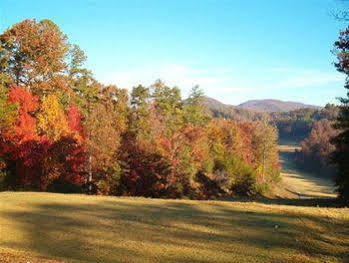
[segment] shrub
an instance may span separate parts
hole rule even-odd
[[[83,191],[82,186],[78,185],[60,178],[55,180],[47,187],[47,191],[51,192],[64,193],[82,193]]]
[[[215,165],[215,171],[216,179],[220,184],[223,187],[230,189],[234,194],[244,196],[251,196],[257,194],[256,187],[256,176],[254,171],[251,167],[241,160],[233,155],[230,155],[228,159],[222,160],[216,160]]]
[[[254,172],[249,166],[243,164],[237,172],[235,181],[234,182],[231,187],[231,190],[236,194],[242,196],[253,196],[257,194],[256,176]]]

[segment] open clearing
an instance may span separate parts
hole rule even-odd
[[[349,208],[326,208],[242,202],[171,200],[136,198],[127,198],[23,192],[2,192],[0,196],[0,262],[188,262],[345,262],[349,262]]]
[[[280,160],[282,167],[282,174],[281,172],[282,182],[281,186],[282,190],[279,194],[280,197],[289,198],[332,198],[336,197],[335,191],[334,182],[329,179],[317,177],[313,174],[307,173],[302,170],[295,164],[294,159],[294,153],[296,149],[300,150],[299,146],[287,144],[289,145],[279,145],[280,156]]]

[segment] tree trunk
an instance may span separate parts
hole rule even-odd
[[[89,169],[88,174],[89,172],[88,181],[88,187],[89,193],[91,196],[92,192],[92,157],[90,153],[89,158]]]

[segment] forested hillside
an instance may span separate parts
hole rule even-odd
[[[280,138],[285,139],[300,141],[306,138],[310,133],[315,124],[319,121],[327,121],[331,122],[335,121],[338,116],[339,112],[339,107],[335,105],[331,104],[327,104],[324,108],[318,109],[306,108],[288,112],[280,113],[270,113],[270,121],[278,127]]]
[[[237,107],[238,106],[228,105],[220,102],[212,98],[208,97],[204,97],[202,101],[202,104],[205,108],[208,113],[214,118],[221,118],[229,120],[244,121],[251,121],[260,120],[263,115],[262,113]]]
[[[314,106],[308,107],[304,104],[298,104],[300,105],[304,105],[304,108],[300,108],[295,110],[287,110],[287,105],[282,112],[277,110],[270,112],[265,112],[242,108],[243,107],[237,106],[227,105],[208,97],[204,97],[202,104],[207,110],[213,118],[222,118],[230,120],[243,121],[250,121],[261,120],[263,116],[266,116],[272,125],[274,125],[278,128],[280,139],[285,140],[299,142],[308,137],[315,124],[320,121],[327,121],[331,122],[335,121],[338,116],[340,108],[333,104],[328,104],[322,108]],[[296,103],[292,103],[292,105],[299,105]]]
[[[319,109],[320,107],[312,105],[309,105],[297,102],[284,101],[278,100],[267,99],[263,100],[251,100],[238,105],[239,109],[240,108],[261,112],[269,112],[267,113],[276,112],[285,112],[302,109],[306,108],[315,109]]]
[[[85,192],[108,195],[125,195],[155,197],[186,197],[199,199],[223,196],[265,194],[279,178],[279,161],[277,147],[278,132],[264,117],[257,121],[238,122],[233,120],[212,119],[202,106],[203,95],[198,88],[194,87],[189,98],[184,101],[178,88],[168,86],[159,80],[149,87],[139,86],[133,88],[129,96],[127,91],[111,85],[107,86],[98,82],[89,70],[84,67],[86,56],[78,46],[70,43],[67,36],[50,20],[24,20],[0,34],[0,84],[1,89],[0,106],[0,182],[2,189],[20,190],[25,189],[64,192]]]
[[[286,111],[281,111],[277,110],[274,112],[263,112],[240,108],[239,106],[233,106],[224,104],[211,98],[206,97],[203,101],[204,106],[213,118],[223,118],[228,120],[243,121],[260,121],[263,117],[267,118],[271,126],[276,126],[279,136],[279,141],[283,143],[300,144],[301,148],[296,154],[295,160],[301,168],[305,171],[316,173],[320,176],[324,176],[334,178],[336,173],[336,169],[330,162],[330,155],[334,152],[335,148],[331,141],[338,133],[333,126],[339,115],[340,107],[332,104],[328,104],[323,108],[319,108],[314,106],[309,108],[301,108],[296,110]],[[297,104],[292,105],[297,106]]]
[[[306,167],[332,173],[336,170],[329,165],[330,156],[335,150],[331,140],[339,133],[332,127],[339,114],[341,107],[329,104],[322,108],[294,103],[269,100],[255,102],[268,108],[268,104],[286,105],[284,109],[299,108],[291,111],[268,112],[270,107],[263,112],[245,109],[251,102],[238,107],[227,105],[206,97],[196,85],[187,99],[181,98],[180,88],[168,86],[160,80],[149,86],[140,85],[132,88],[131,92],[113,85],[102,85],[85,66],[86,56],[80,48],[68,41],[68,37],[50,20],[24,20],[0,34],[1,73],[0,78],[0,180],[2,189],[32,189],[44,191],[73,192],[85,192],[112,195],[129,195],[159,197],[215,198],[221,196],[266,194],[279,179],[278,139],[301,143],[301,150],[297,155],[297,160]]]
[[[334,122],[326,120],[322,120],[315,122],[308,137],[303,140],[300,144],[302,149],[296,153],[296,159],[301,166],[305,169],[309,171],[315,172],[319,175],[325,176],[329,176],[333,179],[336,172],[335,166],[331,165],[330,158],[335,150],[335,146],[333,145],[332,140],[337,134],[338,136],[338,131],[334,127]]]

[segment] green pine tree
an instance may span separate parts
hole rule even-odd
[[[339,130],[339,135],[334,138],[333,142],[336,147],[336,149],[332,157],[332,161],[337,165],[338,171],[336,180],[337,190],[340,198],[342,198],[348,202],[349,202],[349,26],[347,29],[340,33],[339,40],[335,42],[335,50],[338,60],[335,64],[336,69],[340,72],[346,75],[346,79],[345,88],[347,91],[347,96],[339,99],[341,103],[340,108],[340,113],[336,123],[335,128]]]

